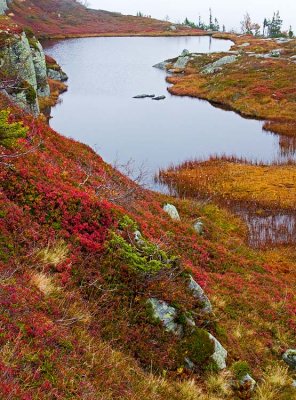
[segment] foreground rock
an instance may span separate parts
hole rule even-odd
[[[175,308],[170,306],[165,302],[154,298],[152,298],[148,301],[152,307],[154,315],[154,317],[162,322],[165,328],[168,332],[172,332],[176,334],[181,334],[182,329],[183,328],[176,323],[175,322],[175,318],[177,317],[177,313]]]
[[[225,56],[218,60],[213,63],[207,65],[203,68],[202,73],[205,74],[213,74],[213,73],[221,71],[223,66],[229,64],[234,63],[237,59],[238,57],[235,55],[231,55],[229,56]]]
[[[203,352],[209,352],[205,358],[205,361],[208,356],[218,370],[222,370],[226,368],[227,352],[220,342],[211,334],[203,329],[198,328],[192,318],[188,317],[184,318],[181,325],[179,313],[176,308],[161,300],[154,298],[149,298],[148,303],[152,308],[153,318],[161,322],[167,332],[171,332],[178,336],[184,350],[184,361],[188,369],[195,370],[198,365],[196,365],[199,359],[203,357]],[[186,343],[188,347],[186,351]]]
[[[240,381],[240,385],[243,387],[248,389],[248,391],[253,392],[257,383],[249,374],[246,374]]]
[[[295,369],[296,369],[296,349],[288,349],[283,355],[282,357],[285,362],[291,367]]]
[[[214,336],[209,333],[208,334],[210,339],[214,342],[215,348],[215,350],[212,356],[212,358],[216,363],[218,369],[221,370],[225,369],[227,365],[226,364],[227,354],[228,354],[224,347],[221,344]]]
[[[212,313],[212,305],[209,299],[204,292],[204,291],[201,287],[191,276],[190,278],[189,285],[189,289],[193,292],[193,296],[198,299],[201,304],[202,304],[202,308],[203,312],[208,313]]]
[[[163,208],[163,209],[171,218],[172,219],[176,221],[180,221],[181,220],[177,209],[174,205],[168,204],[166,204]]]

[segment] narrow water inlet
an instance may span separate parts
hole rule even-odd
[[[288,245],[296,243],[296,213],[289,213],[279,212],[279,213],[262,216],[251,213],[246,210],[242,211],[236,213],[244,220],[247,225],[249,232],[248,242],[251,247],[258,248],[271,247],[281,245]]]

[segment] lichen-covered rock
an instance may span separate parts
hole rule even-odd
[[[248,391],[253,392],[254,390],[256,385],[256,381],[248,374],[247,374],[241,379],[240,380],[240,385],[244,387],[247,387]]]
[[[3,15],[8,8],[7,1],[5,0],[0,0],[0,15]]]
[[[59,81],[63,82],[68,80],[68,77],[66,73],[60,69],[56,69],[48,68],[47,71],[48,78]]]
[[[152,306],[154,317],[162,322],[165,328],[168,332],[172,332],[176,334],[180,334],[182,330],[182,327],[175,322],[175,319],[177,315],[177,312],[175,308],[170,306],[165,302],[157,299],[156,298],[152,298],[148,300],[148,303]]]
[[[172,219],[176,221],[180,221],[181,220],[177,209],[174,205],[168,204],[166,204],[163,208],[163,209],[171,218]]]
[[[9,73],[16,75],[18,79],[24,82],[21,86],[26,88],[15,90],[11,95],[13,101],[22,108],[35,115],[39,115],[39,106],[37,96],[37,84],[36,73],[32,55],[32,51],[26,35],[24,31],[21,35],[14,35],[10,45],[4,48],[2,53],[3,61],[3,68],[7,69]]]
[[[296,369],[296,349],[288,349],[283,355],[282,357],[285,362],[291,367],[295,369]]]
[[[197,298],[202,305],[202,310],[206,313],[211,313],[212,311],[212,306],[210,301],[206,295],[205,295],[204,291],[196,281],[191,277],[190,276],[189,287],[191,291],[192,289],[193,295],[196,299]]]
[[[184,49],[181,54],[181,57],[189,56],[190,54],[189,50],[185,49]]]
[[[166,60],[166,61],[161,62],[154,65],[152,66],[155,68],[161,69],[162,70],[166,70],[167,66],[171,63],[170,62]]]
[[[212,354],[212,359],[214,360],[216,364],[218,369],[221,370],[225,369],[226,367],[227,352],[221,344],[214,336],[209,333],[209,338],[214,342],[215,350],[213,356]]]
[[[188,56],[180,56],[174,64],[174,68],[181,69],[185,68],[190,59],[190,57]]]
[[[47,79],[47,70],[45,56],[42,46],[39,41],[36,41],[35,44],[34,48],[32,48],[32,57],[35,70],[36,79],[37,85],[37,92],[38,96],[42,97],[46,97],[50,95],[50,90]]]
[[[225,65],[233,63],[237,60],[237,56],[235,55],[230,55],[228,56],[222,57],[222,58],[218,60],[213,63],[207,65],[202,69],[202,73],[205,74],[212,74],[216,72],[221,70],[221,66],[222,67]]]

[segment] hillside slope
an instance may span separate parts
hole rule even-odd
[[[171,30],[170,23],[149,18],[130,16],[105,11],[88,9],[74,0],[13,0],[9,7],[9,11],[16,22],[23,26],[30,26],[38,36],[72,36],[95,35],[148,35],[193,34],[201,33],[201,31],[193,30],[180,26],[175,30]]]

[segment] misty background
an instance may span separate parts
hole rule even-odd
[[[168,16],[172,22],[184,22],[185,16],[197,23],[200,14],[203,21],[208,22],[209,9],[211,6],[213,15],[217,18],[221,27],[224,23],[227,30],[235,29],[240,30],[240,22],[246,12],[249,12],[253,22],[257,22],[262,25],[264,18],[271,19],[274,11],[279,10],[283,21],[283,29],[288,31],[290,24],[296,32],[296,0],[250,0],[246,1],[234,0],[215,0],[199,2],[195,0],[124,0],[88,0],[89,5],[93,8],[120,12],[124,14],[130,14],[135,15],[139,11],[156,18],[163,19]]]

